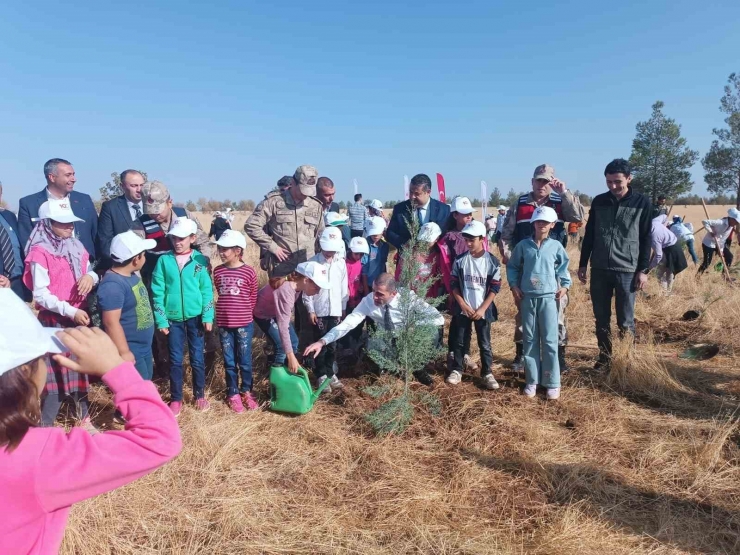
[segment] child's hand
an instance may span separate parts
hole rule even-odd
[[[472,319],[477,321],[483,319],[485,316],[485,312],[486,311],[481,308],[475,310]]]
[[[299,363],[294,353],[288,353],[287,356],[287,365],[288,371],[294,374],[298,372]]]
[[[93,279],[90,275],[86,274],[79,279],[76,284],[77,288],[78,294],[83,297],[90,293],[94,285]]]
[[[511,290],[515,301],[520,302],[523,298],[524,296],[522,290],[518,287],[512,287]]]
[[[136,362],[134,354],[130,351],[125,351],[127,352],[121,353],[122,360],[134,363]]]
[[[88,326],[90,323],[90,319],[88,314],[84,310],[78,309],[74,316],[73,320],[77,325],[82,326]]]
[[[160,328],[159,330],[163,335],[167,336],[169,333],[169,329],[167,328]]]
[[[309,316],[310,321],[312,325],[316,326],[318,321],[315,313],[310,313]]]
[[[54,360],[63,366],[77,372],[94,376],[102,376],[123,362],[113,341],[99,328],[92,328],[80,327],[78,328],[69,328],[56,334],[57,336],[77,360],[72,360],[63,355],[53,355]]]
[[[555,297],[556,300],[560,300],[564,295],[566,295],[568,290],[565,288],[562,287],[556,292]]]
[[[211,332],[213,328],[213,324],[211,323],[204,323],[204,328],[206,332]]]
[[[0,275],[0,288],[9,288],[10,286],[10,282],[8,278],[6,276]]]

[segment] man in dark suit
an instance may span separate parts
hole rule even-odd
[[[107,201],[102,204],[101,210],[98,222],[96,250],[103,264],[110,265],[110,246],[114,236],[132,229],[135,221],[143,214],[142,195],[141,190],[147,179],[137,170],[128,169],[120,174],[121,187],[123,194]]]
[[[75,236],[80,240],[90,256],[92,263],[96,258],[95,244],[97,232],[98,216],[90,196],[73,190],[76,180],[74,168],[67,160],[55,158],[45,162],[44,171],[47,185],[42,191],[25,197],[20,200],[18,218],[19,239],[23,248],[28,240],[35,224],[31,218],[38,218],[38,210],[43,203],[50,199],[69,198],[72,207],[73,213],[84,221],[75,222]]]
[[[395,247],[400,250],[409,239],[410,234],[405,220],[411,219],[414,210],[421,225],[430,222],[438,223],[443,235],[447,231],[450,212],[450,206],[431,197],[431,180],[426,174],[418,174],[411,179],[409,187],[409,200],[405,201],[394,206],[386,236],[387,240]]]
[[[23,269],[23,249],[17,234],[17,220],[15,214],[0,207],[0,288],[10,288],[21,298],[27,301],[29,292],[25,289],[21,281]],[[0,205],[2,200],[2,183],[0,183]]]

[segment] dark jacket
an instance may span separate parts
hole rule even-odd
[[[131,218],[131,214],[125,196],[121,195],[103,203],[101,209],[98,222],[96,250],[100,258],[108,260],[110,256],[110,248],[112,240],[116,235],[120,234],[132,229],[134,220]]]
[[[619,201],[611,192],[604,193],[595,197],[591,205],[583,241],[579,267],[586,267],[590,261],[592,269],[622,272],[634,272],[647,270],[651,251],[652,206],[648,198],[630,188],[629,192]]]
[[[0,275],[10,278],[11,288],[22,300],[30,300],[30,291],[22,284],[23,260],[23,247],[18,236],[18,224],[17,219],[14,213],[0,208],[0,218],[3,218],[11,229],[11,242],[16,260],[16,265],[20,264],[20,267],[15,267],[13,272],[15,275],[11,277],[4,266],[2,258],[0,256]]]
[[[399,250],[409,240],[410,236],[406,221],[411,219],[412,215],[412,208],[411,201],[407,200],[394,206],[388,227],[386,237],[389,243],[390,243]],[[437,223],[441,229],[443,235],[448,229],[448,222],[450,214],[450,206],[432,198],[428,209],[429,213],[427,221]]]
[[[211,224],[209,234],[209,238],[215,236],[216,241],[218,241],[225,230],[232,228],[224,217],[216,217]]]
[[[73,190],[69,196],[73,213],[78,217],[84,220],[84,222],[75,222],[75,234],[88,252],[92,261],[96,260],[96,250],[95,246],[97,234],[98,216],[90,196]],[[41,205],[48,200],[46,187],[39,192],[22,198],[19,204],[18,222],[19,238],[24,249],[35,224],[31,219],[38,217],[38,211]]]

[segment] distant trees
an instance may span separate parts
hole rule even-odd
[[[724,120],[728,128],[714,129],[713,133],[717,138],[712,143],[709,151],[701,161],[705,171],[705,180],[709,191],[716,194],[721,194],[736,191],[735,201],[740,209],[740,75],[733,73],[728,77],[728,83],[724,88],[724,95],[720,102],[720,111],[728,115]]]
[[[636,127],[637,133],[633,143],[630,161],[633,172],[632,188],[651,198],[654,203],[660,195],[672,198],[691,190],[693,184],[689,170],[698,159],[698,152],[688,148],[686,139],[681,136],[680,127],[674,120],[665,116],[662,111],[664,104],[661,100],[652,105],[652,114],[649,120],[638,123]]]
[[[99,189],[101,203],[123,194],[123,191],[121,187],[121,182],[120,175],[116,172],[111,173],[111,181],[105,183],[105,185]],[[142,175],[145,180],[149,180],[145,171],[136,170]]]
[[[735,204],[738,198],[734,195],[719,194],[708,198],[703,198],[707,205],[722,205]],[[702,197],[699,195],[693,194],[691,195],[684,195],[676,198],[669,204],[680,205],[700,205],[702,202]]]

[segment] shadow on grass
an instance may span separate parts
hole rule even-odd
[[[617,526],[679,549],[705,554],[736,553],[740,550],[740,513],[713,504],[695,501],[640,488],[629,484],[621,477],[586,464],[551,464],[519,459],[504,459],[485,455],[473,450],[461,450],[462,456],[482,466],[504,472],[518,478],[527,478],[533,480],[535,486],[542,490],[550,503],[567,506],[579,503],[596,518],[609,521]]]

